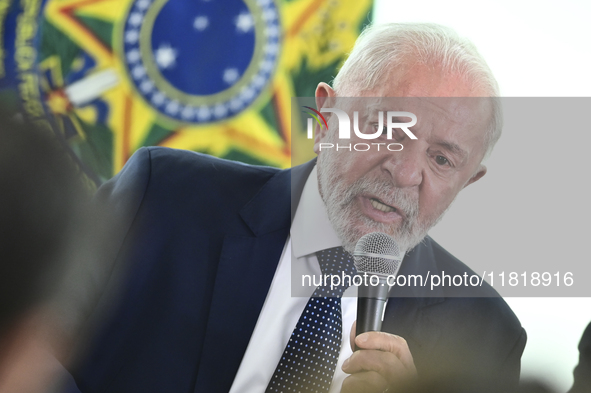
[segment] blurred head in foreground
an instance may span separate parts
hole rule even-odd
[[[82,182],[76,166],[51,131],[43,130],[23,121],[15,120],[15,116],[2,111],[0,115],[0,392],[46,392],[60,366],[55,357],[64,357],[71,346],[64,310],[57,299],[66,279],[75,263],[79,262],[81,253],[79,247],[84,242],[86,225],[84,211],[89,193]]]
[[[545,384],[539,381],[533,380],[520,381],[520,385],[510,388],[498,384],[498,381],[484,378],[478,380],[461,378],[444,377],[427,381],[417,381],[404,384],[388,390],[388,393],[557,393]]]

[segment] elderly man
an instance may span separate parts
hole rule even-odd
[[[291,296],[291,268],[311,274],[325,272],[324,267],[350,264],[350,252],[362,234],[377,231],[392,235],[406,254],[399,274],[463,274],[472,272],[426,235],[461,189],[485,176],[482,161],[500,135],[499,111],[494,100],[478,98],[498,96],[495,80],[473,46],[448,29],[434,25],[389,25],[366,29],[331,87],[321,82],[316,91],[317,109],[328,108],[343,97],[403,98],[404,109],[416,115],[415,140],[398,130],[377,138],[393,138],[404,147],[398,152],[383,149],[362,152],[321,148],[338,142],[335,116],[329,116],[328,127],[316,128],[315,150],[319,159],[289,170],[247,166],[189,152],[153,147],[138,151],[118,176],[99,189],[97,201],[123,212],[127,222],[114,232],[111,252],[118,266],[127,269],[116,306],[104,314],[95,340],[74,374],[81,392],[260,392],[264,391],[381,392],[417,377],[495,378],[499,383],[516,383],[526,334],[507,305],[485,284],[465,298],[461,290],[441,288],[431,292],[415,287],[411,295],[392,289],[384,317],[383,331],[354,335],[356,300],[317,288],[306,297]],[[378,132],[361,114],[364,132]],[[355,134],[349,142],[365,141]],[[328,317],[327,323],[309,316]]]

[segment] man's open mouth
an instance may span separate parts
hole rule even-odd
[[[397,209],[391,206],[385,204],[377,199],[373,198],[370,199],[372,205],[374,208],[383,212],[393,212],[397,211]]]

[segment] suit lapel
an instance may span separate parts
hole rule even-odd
[[[207,359],[200,364],[194,392],[228,392],[231,386],[249,342],[268,292],[288,236],[294,210],[292,206],[297,206],[302,189],[315,162],[311,162],[298,167],[277,173],[241,211],[240,215],[251,232],[240,231],[232,232],[238,228],[230,228],[225,236],[215,281],[211,307],[201,359]]]

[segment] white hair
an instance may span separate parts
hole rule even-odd
[[[483,92],[484,96],[491,98],[492,112],[491,124],[485,136],[485,158],[489,155],[501,134],[502,126],[502,112],[499,100],[499,87],[490,69],[473,44],[467,39],[460,37],[454,30],[440,25],[428,23],[392,23],[368,26],[360,35],[348,58],[333,81],[333,87],[339,96],[354,96],[356,92],[366,91],[375,88],[389,70],[407,65],[411,61],[440,69],[447,73],[457,75],[469,82],[476,91]]]

